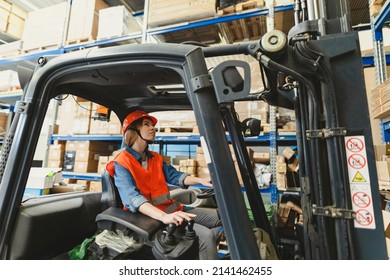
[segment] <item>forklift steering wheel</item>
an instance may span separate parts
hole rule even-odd
[[[213,197],[215,193],[214,194],[214,189],[212,188],[208,189],[205,190],[201,192],[203,193],[198,194],[197,197],[197,198],[201,199],[205,199],[211,197]]]

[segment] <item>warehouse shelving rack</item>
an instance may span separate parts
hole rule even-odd
[[[263,8],[256,8],[242,12],[194,21],[154,28],[148,28],[146,24],[143,25],[143,31],[113,38],[77,43],[69,45],[65,44],[65,39],[57,49],[48,49],[31,53],[23,54],[10,58],[0,59],[0,70],[17,70],[18,66],[34,69],[36,63],[40,57],[58,56],[67,53],[80,50],[97,47],[102,47],[119,44],[128,43],[145,43],[150,38],[156,36],[202,27],[206,27],[227,22],[261,16],[267,16],[269,21],[268,26],[274,25],[274,14],[279,12],[292,11],[295,5],[275,6],[271,5]],[[257,137],[245,138],[249,146],[268,146],[272,155],[276,153],[278,145],[295,145],[296,141],[295,136],[287,136],[277,135],[275,121],[269,134]],[[155,143],[157,143],[159,151],[164,155],[164,148],[168,145],[191,145],[196,146],[200,144],[199,135],[177,136],[157,135]],[[70,136],[60,135],[50,135],[50,144],[55,140],[75,141],[74,140],[84,141],[86,140],[95,141],[111,141],[120,143],[123,138],[119,135],[74,135]],[[100,180],[100,174],[96,173],[85,173],[63,172],[63,178],[98,181]],[[22,97],[23,91],[20,90],[13,92],[0,93],[0,101],[13,104]],[[271,195],[274,203],[277,199],[277,192],[276,184],[273,182],[271,186]],[[144,11],[138,11],[132,14],[136,17],[142,17],[146,20]],[[275,108],[270,108],[270,118],[275,120]],[[271,160],[271,166],[276,166],[274,160]],[[148,1],[145,1],[145,12],[147,8]],[[69,9],[72,1],[68,0]],[[272,173],[277,172],[274,167]]]
[[[388,64],[390,64],[390,55],[386,55],[383,48],[383,37],[382,28],[387,24],[390,17],[390,1],[386,1],[381,10],[379,14],[375,17],[371,17],[371,27],[373,33],[374,47],[374,61],[376,77],[376,82],[378,86],[385,81],[388,77],[386,66]],[[382,138],[383,142],[390,142],[390,116],[381,119],[381,126]]]

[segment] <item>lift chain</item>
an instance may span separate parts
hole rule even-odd
[[[191,84],[194,92],[196,92],[201,89],[210,87],[212,86],[211,77],[210,75],[206,74],[192,78],[191,80]]]
[[[306,133],[306,138],[309,140],[315,138],[325,139],[327,138],[339,136],[344,136],[348,133],[347,132],[346,128],[338,127],[340,128],[326,128],[318,130],[307,130]]]
[[[330,218],[350,219],[355,219],[356,214],[353,210],[347,209],[337,208],[333,206],[330,206],[320,207],[314,204],[312,206],[312,211],[313,215],[323,216],[332,217]]]

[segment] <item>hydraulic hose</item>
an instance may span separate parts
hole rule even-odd
[[[346,169],[343,165],[345,152],[345,148],[341,138],[330,137],[326,139],[328,151],[328,162],[331,169],[329,172],[333,205],[338,208],[352,208],[348,199],[349,189],[348,175]],[[325,117],[325,128],[335,128],[339,126],[334,84],[331,75],[331,71],[327,62],[322,59],[323,55],[309,48],[306,42],[297,42],[297,50],[304,56],[306,56],[318,65],[318,72],[321,74],[322,86],[321,94]],[[335,220],[335,229],[337,244],[337,254],[339,259],[354,259],[354,255],[352,251],[352,239],[351,230],[352,222],[344,220]]]

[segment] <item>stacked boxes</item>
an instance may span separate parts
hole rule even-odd
[[[21,38],[23,31],[25,20],[27,16],[26,12],[14,4],[12,4],[8,1],[0,0],[0,31],[4,32],[16,38]]]
[[[184,0],[180,1],[164,0],[150,0],[149,7],[148,24],[152,27],[161,26],[171,24],[196,20],[213,17],[216,15],[216,0]]]
[[[111,154],[114,150],[115,146],[109,142],[99,141],[67,141],[64,159],[64,165],[63,170],[83,173],[90,172],[98,172],[99,160],[100,156],[107,156]]]
[[[286,190],[286,177],[287,169],[286,160],[284,156],[282,155],[277,155],[276,164],[276,180],[277,188],[280,190]]]
[[[179,171],[185,172],[193,176],[197,176],[197,161],[194,159],[186,159],[184,160],[180,160],[179,163]]]
[[[47,167],[50,168],[57,168],[62,167],[64,162],[65,148],[65,142],[60,142],[58,141],[53,144],[49,146],[48,156],[48,160]]]
[[[286,190],[286,188],[295,188],[299,187],[299,180],[298,176],[299,166],[299,160],[295,153],[295,151],[288,147],[283,150],[282,155],[277,155],[276,166],[277,172],[276,176],[277,188],[280,190]]]
[[[98,104],[78,98],[76,99],[69,97],[62,101],[59,112],[57,122],[59,126],[59,130],[58,133],[62,135],[85,134],[106,134],[114,135],[121,134],[121,122],[115,113],[111,112],[110,118],[109,122],[105,121],[95,120],[92,119],[92,115],[95,111]]]
[[[99,23],[97,39],[103,39],[117,37],[141,31],[141,27],[128,10],[123,6],[117,6],[108,8],[99,11]]]
[[[7,128],[8,114],[6,113],[0,112],[0,136],[5,136],[5,135]]]
[[[378,86],[374,89],[372,90],[371,95],[371,102],[373,118],[377,118],[379,119],[384,118],[388,116],[390,116],[390,79],[387,79],[386,81]]]
[[[17,72],[12,70],[2,70],[4,71],[0,71],[0,91],[5,91],[17,89],[20,89],[20,84]]]
[[[23,42],[23,51],[30,51],[36,49],[51,47],[59,47],[63,40],[63,31],[64,33],[67,14],[67,2],[54,5],[34,11],[29,12],[25,22],[22,38]]]
[[[90,121],[89,134],[105,134],[114,135],[121,134],[121,127],[122,127],[121,123],[119,119],[115,113],[111,112],[110,118],[109,122],[105,121],[93,120],[93,119]],[[97,105],[98,104],[93,103],[92,106],[92,112],[96,111]]]
[[[203,148],[201,147],[197,147],[196,157],[197,165],[197,176],[200,177],[210,177],[210,173],[208,169],[207,164],[205,157]],[[229,145],[229,147],[232,157],[235,168],[238,176],[239,182],[241,184],[243,184],[243,182],[236,157],[234,153],[233,145]],[[253,158],[254,152],[251,148],[247,148],[248,154],[251,162],[253,162]]]
[[[197,170],[197,176],[201,178],[210,178],[210,173],[208,168],[207,165],[204,154],[204,151],[202,147],[197,147],[196,152]]]
[[[67,39],[68,43],[75,41],[80,41],[97,39],[96,38],[98,32],[99,16],[99,11],[108,7],[108,5],[102,0],[72,0],[71,12],[69,22],[68,32]]]
[[[375,145],[375,156],[376,160],[377,172],[379,183],[381,185],[388,185],[390,181],[390,144],[378,144],[380,145]]]

